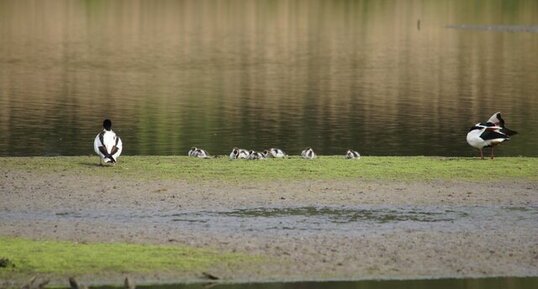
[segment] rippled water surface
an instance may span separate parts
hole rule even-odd
[[[465,135],[471,124],[486,120],[493,112],[503,111],[508,127],[521,132],[509,143],[501,146],[497,155],[538,156],[535,146],[538,133],[538,2],[533,0],[492,1],[488,0],[424,1],[252,1],[244,0],[222,1],[0,1],[0,156],[92,154],[92,140],[101,128],[102,118],[110,118],[124,142],[124,154],[184,154],[192,146],[203,147],[213,154],[226,154],[235,146],[261,150],[268,147],[281,147],[293,155],[309,145],[322,154],[340,154],[351,147],[366,155],[440,155],[469,156],[477,153],[465,143]]]

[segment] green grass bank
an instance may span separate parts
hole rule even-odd
[[[28,281],[32,276],[39,275],[49,276],[53,278],[60,278],[72,276],[88,275],[93,276],[117,274],[146,274],[155,273],[186,274],[199,275],[205,271],[211,270],[212,266],[231,266],[243,264],[254,264],[259,261],[260,257],[234,253],[223,253],[207,249],[202,249],[176,245],[159,245],[112,243],[80,243],[68,241],[38,241],[26,239],[0,236],[0,279],[10,280],[19,279]]]
[[[410,181],[446,180],[469,181],[513,180],[532,181],[538,180],[538,158],[522,157],[504,157],[482,160],[475,158],[453,157],[425,157],[421,156],[399,157],[363,157],[359,160],[347,160],[339,156],[322,156],[314,160],[306,160],[296,157],[285,159],[270,159],[257,161],[239,160],[230,160],[225,156],[208,159],[200,159],[183,156],[125,156],[120,158],[118,165],[111,167],[100,167],[96,156],[78,156],[74,157],[6,157],[0,158],[3,170],[15,170],[59,174],[78,174],[94,176],[111,176],[151,180],[166,180],[207,181],[213,180],[234,182],[251,181],[330,179],[349,179]]]

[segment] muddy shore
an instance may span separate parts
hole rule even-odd
[[[410,182],[348,180],[344,181],[268,181],[252,183],[228,184],[219,182],[143,181],[116,178],[104,181],[100,177],[37,173],[0,169],[0,235],[22,237],[40,240],[68,240],[80,242],[123,242],[167,244],[182,244],[225,251],[267,256],[270,262],[253,268],[214,267],[211,272],[227,281],[353,280],[397,278],[401,279],[420,278],[507,276],[538,276],[538,183],[525,181],[479,182],[452,181]],[[261,208],[277,209],[282,208],[356,208],[385,211],[404,210],[434,210],[441,218],[444,212],[462,211],[462,215],[476,213],[476,218],[391,223],[389,227],[384,223],[353,222],[350,231],[337,222],[324,224],[330,230],[305,227],[269,231],[255,227],[258,219],[251,218],[249,223],[219,225],[219,221],[233,220],[209,214],[215,212],[232,212],[240,210]],[[199,272],[134,276],[140,282],[200,282]],[[130,218],[130,216],[141,215],[183,216],[191,221],[172,223],[163,218],[153,220]],[[101,283],[119,283],[122,276],[97,276]],[[192,218],[207,213],[211,219],[204,224],[196,224]],[[498,216],[497,212],[507,212],[508,219]],[[513,211],[522,213],[516,216],[508,215]],[[300,219],[291,225],[301,224]]]

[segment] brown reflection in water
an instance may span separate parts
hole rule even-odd
[[[538,83],[537,33],[503,33],[447,30],[445,25],[459,23],[500,23],[535,24],[538,17],[538,2],[528,1],[91,1],[0,1],[0,131],[0,154],[79,154],[92,153],[86,147],[98,130],[103,117],[111,117],[118,126],[130,154],[181,154],[192,145],[204,146],[215,153],[224,153],[235,145],[261,149],[275,144],[296,152],[309,144],[324,153],[336,153],[348,147],[355,147],[367,154],[432,154],[471,155],[475,152],[466,145],[464,135],[469,126],[499,110],[508,115],[508,125],[523,133],[503,149],[509,154],[537,155],[530,145],[538,136],[536,115]]]

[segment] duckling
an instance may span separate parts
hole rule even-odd
[[[348,159],[360,159],[361,156],[360,155],[358,152],[351,149],[348,149],[345,155],[345,158]]]
[[[192,147],[188,152],[188,154],[187,155],[191,157],[196,157],[196,151],[199,149],[196,147]]]
[[[312,159],[316,158],[316,154],[315,153],[311,147],[308,147],[302,151],[301,154],[302,158],[307,159]]]
[[[202,149],[198,149],[196,153],[198,158],[210,158],[210,156],[208,152],[206,150]]]
[[[188,155],[192,157],[203,158],[210,158],[210,157],[209,153],[205,150],[199,148],[193,147],[189,150]]]
[[[287,155],[283,150],[276,148],[271,148],[269,149],[264,151],[264,155],[265,153],[266,157],[279,158],[283,158],[287,157]]]
[[[247,150],[234,147],[232,150],[232,151],[229,156],[230,159],[247,159],[249,155],[249,153]]]
[[[262,160],[266,158],[262,153],[257,152],[253,150],[252,149],[249,153],[248,159],[251,160]]]

